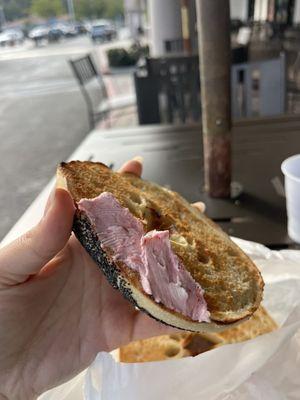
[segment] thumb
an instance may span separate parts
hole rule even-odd
[[[13,285],[24,282],[31,275],[38,273],[42,267],[54,257],[67,243],[71,233],[75,209],[73,201],[68,192],[62,189],[56,189],[52,204],[38,225],[29,231],[12,243],[0,250],[0,287]]]

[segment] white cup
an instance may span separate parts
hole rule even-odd
[[[292,240],[300,244],[300,154],[288,158],[281,164],[281,169],[285,177],[285,186],[286,200],[288,220],[288,234]]]

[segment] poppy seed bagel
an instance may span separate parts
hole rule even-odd
[[[247,255],[216,225],[208,218],[193,207],[177,193],[129,173],[114,172],[101,163],[72,161],[60,164],[57,171],[57,186],[68,190],[74,201],[76,208],[73,230],[82,245],[101,269],[110,283],[137,307],[159,321],[178,328],[196,332],[214,332],[241,322],[250,317],[258,308],[262,298],[264,284],[260,272]],[[103,239],[104,232],[100,232],[90,214],[83,206],[83,202],[92,201],[97,198],[104,201],[105,196],[108,203],[115,207],[123,218],[131,218],[143,232],[142,243],[150,243],[151,247],[145,248],[147,261],[154,254],[158,262],[158,266],[152,266],[145,276],[153,278],[146,285],[140,271],[128,262],[116,255],[116,249]],[[179,284],[183,299],[192,300],[194,287],[199,288],[198,297],[202,294],[209,314],[209,320],[196,319],[174,307],[165,304],[153,290],[155,275],[161,272],[159,265],[165,269],[170,267],[170,259],[178,270],[184,269],[175,279],[183,279]],[[161,254],[155,254],[165,232],[169,239],[164,238]],[[197,286],[186,287],[192,280]],[[195,308],[199,299],[190,302]],[[165,254],[165,259],[161,260],[162,254]]]

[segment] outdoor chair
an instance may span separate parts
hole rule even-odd
[[[111,97],[109,95],[103,77],[98,70],[90,54],[84,56],[74,60],[69,60],[69,63],[74,74],[86,103],[90,127],[92,130],[97,122],[105,119],[110,116],[110,112],[128,107],[136,104],[136,98],[134,94],[130,95]],[[97,96],[95,96],[95,87],[91,84],[97,84]]]

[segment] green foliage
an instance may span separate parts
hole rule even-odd
[[[90,18],[113,18],[119,15],[124,13],[123,4],[123,0],[74,0],[74,6],[77,19],[78,18],[83,18],[87,17]]]
[[[103,3],[103,1],[93,0],[74,0],[74,7],[76,15],[77,18],[81,18],[85,17],[96,18],[103,15],[104,8]]]
[[[47,18],[54,17],[62,14],[66,11],[64,8],[61,0],[32,0],[31,9],[32,14]]]
[[[123,15],[124,13],[124,0],[105,0],[105,17],[112,19],[116,17],[116,16]]]
[[[149,55],[149,46],[139,47],[135,45],[134,45],[129,48],[130,49],[120,48],[110,49],[107,53],[109,64],[111,67],[134,66],[141,57]]]
[[[47,18],[61,15],[67,11],[67,0],[0,0],[0,6],[2,5],[7,20],[10,21],[19,18],[26,17],[31,14],[33,14]],[[73,0],[74,2],[75,13],[77,18],[108,18],[112,19],[119,15],[123,15],[124,11],[123,4],[125,0]]]
[[[3,7],[4,13],[7,20],[10,21],[14,19],[19,18],[26,17],[28,14],[31,3],[31,0],[3,0],[1,4],[0,0],[0,5],[4,6]]]

